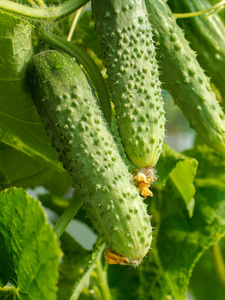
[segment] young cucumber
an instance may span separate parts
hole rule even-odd
[[[146,4],[149,15],[149,20],[155,29],[155,37],[158,42],[158,55],[162,69],[162,81],[166,90],[168,90],[174,99],[176,104],[180,107],[190,124],[206,142],[211,147],[221,152],[225,153],[225,116],[211,88],[209,80],[197,61],[194,51],[190,48],[189,43],[185,38],[183,33],[172,14],[167,4],[164,0],[146,0]]]
[[[207,19],[205,15],[177,20],[179,26],[183,28],[185,33],[185,37],[191,42],[191,46],[193,50],[197,51],[197,58],[199,62],[203,69],[205,69],[207,75],[211,77],[211,80],[219,90],[223,98],[225,99],[225,32],[225,26],[219,16],[216,14]],[[210,7],[211,5],[208,0],[185,0],[181,1],[177,0],[171,0],[167,2],[174,13],[186,13],[199,11],[204,10]]]
[[[152,38],[152,34],[151,27],[148,21],[147,13],[144,0],[138,0],[134,1],[128,0],[93,0],[92,3],[93,16],[100,41],[107,71],[109,86],[115,106],[117,120],[121,139],[128,157],[133,164],[139,168],[153,167],[156,164],[162,149],[162,145],[164,136],[164,127],[165,119],[158,72],[157,62],[155,58],[155,47]]]
[[[147,213],[147,207],[134,184],[131,176],[120,155],[112,136],[109,131],[92,89],[80,66],[69,56],[61,52],[49,50],[34,56],[28,68],[27,75],[27,82],[30,89],[34,103],[45,126],[47,133],[51,138],[52,146],[58,151],[59,159],[71,176],[77,196],[81,198],[94,227],[105,240],[109,249],[106,253],[106,259],[109,263],[132,264],[138,264],[148,251],[151,243],[152,235],[152,228],[150,222],[150,217]]]

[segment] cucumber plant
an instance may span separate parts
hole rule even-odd
[[[101,300],[124,299],[136,300],[185,299],[187,289],[198,300],[224,299],[224,242],[218,243],[225,233],[225,201],[224,197],[225,183],[224,131],[224,117],[202,69],[165,1],[116,0],[92,1],[94,20],[91,20],[91,5],[81,14],[71,41],[66,41],[70,27],[74,29],[73,12],[89,1],[71,0],[61,2],[49,0],[22,0],[18,3],[6,0],[0,0],[0,160],[0,299],[70,300],[79,299]],[[214,150],[198,139],[192,149],[179,153],[164,144],[161,152],[161,140],[164,135],[164,113],[159,81],[173,96],[192,125]],[[131,153],[130,160],[137,165],[129,169],[124,162],[131,165],[126,159],[120,136],[124,129],[123,143]],[[110,103],[107,99],[114,100],[120,132],[116,129],[114,108],[110,132]],[[60,216],[55,224],[45,217],[46,207]],[[194,265],[210,246],[214,260],[204,255],[201,265]],[[45,188],[34,192],[38,201],[27,195],[26,189],[37,187]],[[103,52],[102,56],[94,30],[94,23],[98,30]],[[154,198],[148,186],[155,180],[154,167],[158,177],[152,188]],[[64,231],[70,223],[72,231],[72,235]],[[208,282],[202,289],[198,282]],[[24,82],[28,60],[29,64],[26,74],[26,89]],[[112,93],[108,97],[107,83]],[[188,287],[191,273],[194,279]],[[104,64],[107,68],[108,82],[105,73]],[[92,64],[89,54],[97,64]],[[78,210],[75,222],[71,222]],[[84,49],[77,48],[77,44],[82,45]],[[105,260],[101,257],[105,249]],[[129,265],[122,267],[111,264]],[[119,95],[117,100],[114,91]]]
[[[83,204],[95,228],[107,243],[108,249],[105,253],[106,259],[109,263],[114,263],[137,265],[147,253],[150,247],[152,236],[152,230],[150,222],[150,217],[147,213],[146,204],[144,204],[121,157],[112,136],[107,128],[106,122],[98,105],[97,100],[89,83],[78,63],[65,53],[49,50],[38,54],[32,58],[27,70],[27,84],[31,92],[34,103],[45,126],[47,133],[51,138],[52,146],[59,152],[59,160],[63,162],[64,168],[68,171],[72,178],[73,185],[79,198],[83,199]]]

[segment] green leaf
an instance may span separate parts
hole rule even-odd
[[[59,172],[56,168],[51,165],[44,162],[39,162],[39,161],[12,147],[7,145],[0,142],[0,171],[4,174],[6,178],[0,178],[0,183],[3,188],[5,187],[14,186],[26,188],[28,187],[31,188],[41,185],[52,191],[55,194],[64,194],[67,190],[72,184],[69,174],[64,169],[64,172]]]
[[[1,28],[0,33],[1,40],[0,55],[1,59],[0,72],[0,80],[5,81],[15,80],[19,80],[23,78],[25,66],[29,60],[31,53],[32,46],[31,45],[31,34],[32,26],[27,22],[19,18],[17,18],[9,14],[1,12],[0,15]]]
[[[21,300],[32,299],[52,300],[56,299],[56,285],[58,277],[58,268],[61,252],[58,246],[55,235],[51,227],[47,224],[45,215],[38,201],[30,197],[21,189],[11,188],[0,193],[0,232],[3,234],[8,246],[8,250],[11,254],[15,271],[14,276],[9,280],[14,286]]]
[[[156,182],[157,185],[165,185],[171,172],[176,168],[186,170],[190,168],[190,173],[195,174],[197,168],[198,162],[194,159],[177,152],[168,145],[168,144],[164,143],[163,145],[163,149],[156,167],[158,178]]]
[[[159,299],[163,299],[168,295],[172,295],[176,300],[185,299],[185,292],[187,291],[191,273],[196,263],[205,250],[219,241],[225,235],[225,185],[215,184],[208,185],[208,182],[200,187],[197,187],[197,191],[195,197],[196,203],[193,217],[189,218],[183,202],[183,206],[179,196],[174,195],[172,187],[168,183],[164,190],[154,191],[154,204],[152,201],[152,221],[156,228],[154,234],[153,254],[149,253],[150,259],[141,265],[143,272],[147,275],[156,266],[154,282],[145,282],[144,278],[141,286],[142,294],[146,293],[146,298]],[[161,298],[156,298],[160,293],[162,293]]]
[[[199,163],[198,171],[196,177],[196,181],[200,184],[201,180],[208,180],[209,184],[213,182],[219,184],[217,183],[225,184],[225,155],[214,150],[210,148],[206,145],[202,143],[198,142],[193,149],[185,151],[185,154],[191,157],[193,157],[197,159]]]
[[[176,168],[173,169],[170,174],[169,177],[176,192],[181,196],[185,203],[189,212],[189,216],[192,217],[194,209],[194,205],[195,201],[194,202],[193,195],[194,197],[196,191],[194,186],[193,184],[194,178],[196,174],[197,168],[197,161],[193,159],[187,159],[177,163]]]
[[[30,23],[17,17],[6,13],[0,12],[0,37],[1,41],[0,50],[0,114],[0,141],[34,158],[38,161],[52,164],[55,167],[62,171],[63,167],[58,161],[56,151],[50,145],[50,140],[47,136],[34,106],[31,98],[25,88],[24,79],[27,64],[32,56],[33,52],[32,45],[32,32],[33,28]]]
[[[190,216],[192,216],[194,208],[194,201],[193,197],[195,193],[195,188],[193,184],[194,179],[197,171],[198,163],[196,159],[186,156],[177,152],[165,143],[163,145],[163,150],[156,166],[156,169],[158,177],[157,181],[154,183],[157,185],[165,185],[168,179],[169,178],[172,183],[173,188],[175,193],[182,197],[183,200],[186,204]]]
[[[4,287],[6,285],[10,278],[13,272],[13,263],[12,258],[6,243],[4,235],[0,232],[0,287]]]

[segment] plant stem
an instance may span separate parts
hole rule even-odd
[[[213,245],[212,248],[215,264],[215,265],[219,279],[225,291],[225,266],[222,254],[220,249],[219,244],[215,244],[217,245]]]
[[[73,20],[72,25],[69,32],[67,39],[67,41],[71,41],[73,34],[75,30],[76,25],[83,9],[83,7],[79,9],[78,9]]]
[[[39,8],[29,7],[22,4],[21,4],[6,0],[0,0],[0,9],[20,15],[24,17],[25,17],[37,20],[50,20],[59,19],[64,17],[75,11],[87,3],[90,0],[69,0],[61,5],[51,7]]]
[[[100,105],[104,114],[106,121],[111,125],[111,106],[109,93],[104,80],[100,71],[95,63],[85,51],[75,44],[71,43],[60,37],[50,34],[43,30],[38,30],[38,34],[43,41],[54,47],[62,50],[66,52],[72,56],[81,64],[82,64],[94,85],[100,102]]]
[[[218,12],[217,11],[222,9],[221,7],[225,6],[225,0],[223,0],[214,5],[209,7],[210,8],[208,8],[200,11],[188,13],[174,13],[173,15],[177,18],[187,18],[191,17],[200,16],[207,13],[213,13],[214,11]]]
[[[33,0],[28,0],[29,4],[33,7],[38,7],[37,3]]]
[[[101,261],[101,257],[99,257],[96,263],[96,270],[98,278],[99,285],[101,289],[102,295],[102,299],[107,300],[111,300],[111,294],[109,289],[107,280],[106,276],[106,272],[103,270]]]
[[[37,2],[39,6],[40,7],[45,8],[46,6],[43,0],[37,0]]]
[[[73,197],[73,198],[57,222],[54,227],[54,231],[58,239],[59,238],[63,233],[79,209],[82,203],[82,199],[80,198]]]
[[[105,244],[103,240],[101,239],[99,239],[96,243],[94,248],[92,252],[92,257],[84,271],[75,283],[73,291],[71,296],[69,300],[77,300],[79,297],[83,289],[89,280],[90,277],[93,270],[96,265],[96,262],[101,259],[101,256],[103,251],[105,247]],[[111,298],[106,298],[103,300],[108,300]]]

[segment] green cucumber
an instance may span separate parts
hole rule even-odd
[[[42,40],[55,48],[63,51],[74,57],[77,61],[79,63],[83,66],[86,72],[93,84],[97,93],[98,99],[105,118],[108,123],[111,124],[111,107],[110,96],[104,80],[102,75],[98,67],[92,59],[82,48],[75,44],[65,40],[65,39],[55,35],[49,33],[45,30],[41,29],[38,29],[38,35]]]
[[[163,105],[163,100],[161,92],[157,62],[155,56],[155,47],[152,38],[152,33],[148,18],[144,0],[138,0],[134,1],[128,0],[92,0],[92,6],[93,16],[95,23],[97,32],[99,36],[108,77],[109,87],[112,94],[112,100],[115,106],[117,120],[121,139],[128,157],[133,164],[139,168],[153,167],[157,162],[162,149],[162,145],[164,136],[164,127],[165,121]]]
[[[81,198],[94,227],[106,242],[108,247],[105,255],[108,262],[134,265],[138,264],[148,251],[151,243],[152,235],[152,229],[150,221],[150,217],[147,213],[147,207],[134,184],[132,177],[122,159],[112,136],[107,128],[107,124],[99,107],[97,99],[84,73],[76,61],[66,53],[50,50],[34,56],[27,69],[27,84],[30,90],[34,103],[45,126],[47,134],[51,137],[52,145],[58,152],[59,160],[63,162],[64,168],[70,173],[77,196]]]
[[[225,153],[225,116],[218,102],[214,93],[211,88],[209,80],[197,61],[195,52],[190,48],[189,43],[185,38],[182,30],[177,24],[167,3],[163,0],[146,0],[146,6],[149,13],[149,18],[150,22],[155,29],[155,38],[158,44],[158,57],[162,72],[161,80],[165,83],[164,87],[172,96],[175,102],[183,112],[189,122],[191,127],[195,129],[208,145],[218,151]]]
[[[197,52],[197,58],[200,64],[205,71],[207,76],[211,77],[211,80],[219,90],[223,98],[225,99],[225,32],[225,26],[219,16],[215,14],[207,19],[205,15],[182,19],[178,19],[177,22],[180,27],[184,29],[185,37],[190,41],[192,49]],[[204,10],[211,7],[210,1],[206,0],[185,0],[181,1],[177,0],[169,0],[168,3],[173,13],[186,13],[199,11]]]

